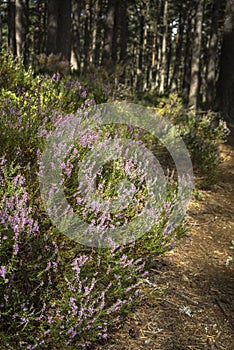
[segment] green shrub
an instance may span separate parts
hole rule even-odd
[[[219,114],[212,112],[202,113],[189,113],[183,106],[183,100],[174,94],[171,94],[168,99],[164,99],[156,108],[156,112],[172,121],[177,128],[190,153],[195,173],[200,178],[201,186],[208,186],[216,181],[222,159],[220,155],[220,144],[226,141],[227,136],[229,132],[225,121],[220,118]]]
[[[0,91],[2,88],[7,90],[16,91],[21,88],[27,89],[30,87],[33,80],[33,73],[32,69],[25,70],[23,63],[19,58],[15,58],[10,54],[3,50],[0,53]]]

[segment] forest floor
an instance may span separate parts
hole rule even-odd
[[[221,150],[224,160],[219,182],[207,191],[201,191],[199,200],[194,199],[190,206],[188,219],[192,226],[189,238],[184,241],[172,251],[160,257],[155,258],[150,271],[147,284],[142,292],[144,296],[138,306],[120,323],[114,326],[108,341],[94,349],[99,350],[154,350],[234,350],[234,344],[234,127],[231,127],[231,133],[227,144],[221,146]]]

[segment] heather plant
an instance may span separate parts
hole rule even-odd
[[[48,348],[55,343],[61,348],[73,344],[86,346],[96,339],[106,339],[110,318],[120,310],[129,306],[132,302],[139,286],[138,278],[144,274],[144,262],[141,258],[137,259],[128,256],[119,249],[110,251],[94,251],[74,245],[50,228],[46,230],[46,222],[38,217],[38,222],[34,219],[35,211],[28,202],[28,196],[25,179],[19,167],[8,163],[5,158],[1,158],[0,179],[1,183],[0,224],[1,256],[0,279],[1,311],[1,336],[5,345],[9,342],[15,347],[28,349],[41,348]]]
[[[110,145],[110,141],[116,138],[126,139],[130,143],[131,137],[136,140],[136,144],[144,145],[150,147],[152,144],[149,134],[142,129],[137,127],[129,129],[129,126],[121,125],[119,127],[107,125],[103,128],[95,128],[80,136],[79,141],[73,146],[71,146],[67,156],[63,159],[59,159],[59,148],[63,149],[64,143],[56,144],[51,161],[51,167],[56,168],[55,163],[59,162],[62,172],[60,180],[63,186],[66,198],[71,206],[80,217],[94,226],[115,228],[126,225],[137,217],[141,212],[145,202],[149,195],[149,188],[146,183],[145,174],[137,166],[135,152],[133,157],[125,160],[111,154],[111,159],[105,158],[105,164],[99,170],[96,155],[92,158],[85,158],[90,150],[95,150],[95,154],[101,154],[102,150],[98,150],[97,141],[106,143],[106,153]],[[182,223],[179,225],[175,223],[169,223],[171,214],[175,205],[177,197],[176,182],[174,179],[174,174],[167,169],[168,161],[164,165],[168,174],[166,178],[167,186],[166,192],[167,192],[163,210],[156,226],[153,226],[151,231],[145,234],[143,239],[136,242],[136,246],[144,247],[145,253],[153,252],[159,254],[169,249],[174,245],[177,238],[184,230]],[[85,201],[83,197],[88,195],[90,181],[95,178],[95,185],[97,189],[98,196],[112,207],[112,212],[107,214],[102,202],[98,204],[93,201],[94,197],[91,196],[89,202]],[[77,187],[77,180],[81,174],[79,174],[80,166],[85,161],[89,166],[82,170],[84,176],[80,181],[84,180],[85,186],[84,192],[81,187]],[[48,192],[51,196],[59,189],[57,185],[58,180],[57,176],[51,175],[53,179],[47,178],[53,190]],[[51,204],[55,215],[59,209],[56,208],[56,195]],[[121,185],[125,186],[120,198],[118,193]],[[158,191],[162,190],[163,185],[159,180]],[[134,196],[131,196],[132,186],[136,187]],[[137,236],[137,226],[133,235]],[[158,173],[154,173],[155,179]],[[73,135],[71,131],[68,135]],[[126,182],[126,176],[129,183]],[[128,200],[130,195],[131,201]]]
[[[196,175],[201,179],[201,186],[212,184],[217,180],[218,170],[222,160],[219,147],[221,143],[225,142],[229,131],[227,127],[226,122],[222,120],[218,114],[210,111],[206,113],[201,112],[199,113],[193,113],[189,112],[184,108],[182,99],[175,94],[171,94],[168,99],[164,99],[157,104],[156,111],[161,115],[166,117],[172,121],[177,128],[185,143],[190,153]]]
[[[106,102],[111,92],[104,86],[101,92],[100,83],[97,83],[97,87],[95,91],[95,81],[92,87],[84,86],[76,79],[65,77],[63,79],[60,73],[54,73],[52,77],[48,76],[38,76],[34,78],[20,66],[17,60],[15,67],[13,58],[3,56],[2,61],[5,57],[4,65],[0,68],[6,70],[11,84],[6,83],[1,87],[0,102],[0,108],[1,112],[0,119],[0,126],[1,138],[0,142],[1,148],[1,154],[7,154],[9,159],[14,159],[16,155],[19,155],[18,159],[24,162],[33,162],[36,158],[36,150],[43,147],[43,138],[49,135],[57,120],[61,119],[67,113],[74,113],[79,109],[88,107],[96,103],[94,97],[101,102]],[[28,79],[27,73],[30,77],[28,86],[24,81]],[[23,78],[19,82],[18,70]],[[11,68],[10,72],[8,64]]]
[[[12,91],[16,91],[21,88],[28,89],[31,85],[34,78],[32,69],[30,67],[27,71],[24,67],[22,60],[18,58],[14,58],[11,54],[2,49],[0,53],[0,89],[4,88],[4,89]]]
[[[160,222],[149,232],[136,242],[124,247],[114,246],[110,249],[94,249],[86,248],[77,243],[70,241],[53,227],[40,202],[36,204],[28,191],[28,184],[24,176],[24,169],[2,157],[1,164],[2,197],[0,206],[1,210],[1,283],[0,287],[1,299],[1,319],[2,323],[1,334],[4,346],[26,349],[49,349],[55,345],[59,348],[88,348],[94,341],[107,339],[109,325],[137,300],[140,282],[146,275],[145,264],[150,253],[160,254],[173,247],[179,235],[184,231],[182,225],[177,226],[168,225],[168,219],[176,198],[176,192],[169,191]],[[84,204],[80,203],[79,193],[75,193],[76,161],[78,156],[85,157],[88,150],[95,146],[97,139],[107,138],[107,129],[113,137],[114,130],[107,126],[106,130],[95,130],[84,134],[70,151],[63,165],[63,179],[68,198],[73,198],[79,205],[79,209],[86,220],[93,220],[93,215],[98,214],[97,219],[99,224],[120,225],[126,219],[130,221],[137,213],[137,206],[142,205],[145,189],[143,181],[138,180],[139,189],[131,208],[113,218],[92,211],[87,212]],[[98,176],[98,184],[101,195],[106,199],[115,196],[115,187],[125,172],[129,172],[129,178],[136,181],[139,174],[134,164],[116,159],[112,164],[108,164]],[[69,117],[60,115],[53,120],[55,124]],[[120,127],[116,134],[123,135],[128,132],[126,128]],[[58,159],[58,150],[60,146],[56,145],[54,159]],[[48,138],[50,129],[46,131],[41,138]],[[139,131],[139,139],[144,133]],[[27,171],[35,171],[31,167]],[[40,150],[37,154],[40,160]],[[49,125],[53,124],[51,119]]]
[[[225,122],[214,113],[210,112],[204,114],[187,114],[179,125],[180,132],[190,151],[195,170],[198,178],[201,178],[203,184],[207,184],[208,185],[213,183],[217,180],[217,176],[219,171],[219,167],[222,162],[222,158],[220,152],[220,144],[226,141],[229,130]]]
[[[86,78],[82,81],[54,72],[53,76],[44,76],[30,77],[29,83],[24,86],[24,80],[15,79],[23,83],[2,86],[0,98],[0,129],[1,133],[0,174],[0,293],[1,322],[0,334],[4,348],[35,349],[57,349],[89,348],[96,341],[103,341],[107,338],[110,324],[122,314],[138,300],[141,281],[147,276],[146,268],[152,254],[159,255],[173,248],[186,229],[184,223],[171,213],[179,213],[177,201],[178,192],[175,174],[168,170],[171,161],[169,153],[164,146],[142,127],[120,124],[93,125],[81,132],[74,143],[64,143],[62,137],[59,143],[52,144],[51,153],[47,166],[56,172],[43,173],[43,158],[44,150],[55,130],[63,130],[63,125],[72,120],[72,116],[82,117],[88,123],[90,113],[97,103],[106,102],[112,98],[109,84],[93,74],[90,79]],[[115,150],[117,155],[108,159],[108,149],[112,142],[122,138],[129,146],[138,145],[150,149],[162,163],[165,176],[166,187],[163,200],[159,198],[160,208],[156,223],[148,230],[138,235],[139,227],[133,225],[131,241],[121,246],[114,241],[108,241],[109,245],[101,249],[101,236],[109,228],[118,230],[125,227],[141,214],[151,189],[147,183],[144,169],[137,168],[140,162],[128,148]],[[58,190],[62,186],[66,200],[78,217],[101,231],[95,246],[82,245],[76,237],[79,226],[74,229],[72,241],[58,228],[52,219],[54,214],[62,214]],[[43,176],[47,176],[44,185],[48,187],[48,197],[53,205],[48,212],[39,190],[39,182],[44,180]],[[88,190],[95,181],[96,193],[100,198],[100,208]],[[69,123],[70,127],[65,135],[69,141],[78,130]],[[101,168],[94,165],[100,154],[105,161]],[[87,186],[78,186],[79,175]],[[181,122],[181,129],[187,137],[185,125]],[[172,134],[164,141],[171,142]],[[113,209],[110,213],[108,205],[113,205]],[[161,179],[158,187],[163,187]],[[59,165],[59,174],[55,171]],[[99,144],[103,145],[103,149],[99,148]],[[125,159],[128,152],[130,157]],[[96,172],[96,177],[91,176]]]
[[[190,153],[197,179],[197,185],[204,187],[209,186],[216,182],[218,177],[220,166],[222,162],[222,158],[220,154],[220,144],[225,142],[229,133],[226,123],[220,116],[219,114],[211,111],[206,112],[200,111],[196,113],[190,112],[185,106],[183,99],[176,94],[173,93],[168,96],[158,96],[153,92],[146,92],[137,96],[132,95],[132,100],[154,110],[160,115],[165,117],[171,121],[176,127],[179,133],[182,137]],[[163,164],[168,157],[165,148],[161,146],[157,140],[153,140],[150,138],[147,140],[151,141],[151,149],[155,153]],[[168,164],[172,165],[171,160]],[[117,96],[120,100],[120,96]]]

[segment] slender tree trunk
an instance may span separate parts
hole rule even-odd
[[[92,54],[90,58],[90,63],[94,64],[95,62],[95,54],[96,48],[97,30],[98,23],[99,7],[99,2],[100,1],[96,0],[94,2],[94,11],[93,22],[92,39]]]
[[[120,0],[119,3],[119,16],[120,36],[120,62],[125,62],[127,57],[127,51],[128,31],[128,24],[127,5],[127,1],[124,1]]]
[[[120,18],[119,9],[119,0],[118,0],[115,2],[114,15],[114,26],[112,42],[112,53],[111,55],[113,64],[115,67],[117,63],[118,53],[118,45],[119,29],[119,22]],[[125,1],[125,5],[126,7],[126,3]]]
[[[8,0],[8,47],[10,52],[15,56],[16,54],[16,42],[15,23],[15,0]]]
[[[81,69],[81,48],[80,35],[81,27],[80,18],[82,6],[81,8],[81,3],[82,2],[73,0],[72,7],[72,44],[71,61],[72,69],[77,70]]]
[[[41,49],[40,54],[41,52],[45,53],[46,51],[47,35],[47,3],[45,2],[43,7],[42,14],[42,38],[43,38],[40,48],[41,46]],[[44,12],[44,16],[43,14]]]
[[[214,0],[213,6],[212,17],[212,22],[210,30],[210,37],[208,51],[208,60],[206,76],[207,76],[206,87],[206,108],[211,110],[214,106],[215,93],[216,77],[216,64],[217,58],[218,40],[219,18],[220,8],[221,4],[219,0]]]
[[[141,8],[140,25],[140,36],[139,49],[138,47],[139,52],[138,56],[137,75],[137,87],[136,85],[137,91],[142,91],[143,87],[143,67],[144,49],[144,38],[145,34],[144,30],[145,24],[145,8],[143,7]]]
[[[18,57],[25,57],[27,53],[26,52],[26,37],[28,26],[28,1],[26,0],[16,0],[16,13],[15,17],[16,35],[16,52]]]
[[[161,20],[162,4],[162,0],[158,0],[156,6],[155,5],[156,11],[155,17],[156,19],[154,33],[153,49],[152,56],[152,76],[153,80],[152,87],[153,90],[157,90],[159,85],[160,79],[160,72],[161,52],[161,41],[162,43],[161,37],[162,37],[160,29],[161,29]]]
[[[191,82],[189,96],[189,105],[190,109],[196,111],[198,107],[199,98],[200,84],[200,57],[201,53],[202,35],[203,12],[203,8],[204,0],[198,0],[198,3],[196,17],[195,32],[195,36],[193,44],[192,56],[191,75]]]
[[[182,55],[182,48],[184,29],[184,22],[183,9],[183,5],[181,5],[180,10],[180,14],[178,28],[178,32],[176,38],[176,48],[174,65],[172,77],[170,86],[170,90],[174,92],[179,93],[180,89],[179,84],[181,83],[179,80],[180,70]]]
[[[105,68],[109,69],[113,67],[111,67],[112,59],[112,46],[113,42],[114,22],[114,13],[116,5],[116,0],[109,0],[108,2],[108,6],[105,24],[104,39],[103,51],[102,60],[102,64]]]
[[[2,14],[0,11],[0,50],[2,47],[3,42],[2,29],[2,24],[3,26],[2,19]],[[0,1],[0,8],[2,5],[2,1]]]
[[[220,67],[219,79],[217,86],[217,108],[224,113],[225,117],[234,119],[234,43],[234,0],[227,0],[226,7],[226,12],[224,25],[223,40],[221,52]]]
[[[96,42],[94,55],[95,57],[95,61],[94,59],[95,65],[97,68],[100,64],[100,60],[101,54],[100,56],[101,51],[102,39],[102,32],[103,22],[102,18],[103,10],[103,0],[98,0],[98,9],[99,7],[98,14],[97,23],[96,38],[95,42]]]
[[[166,93],[168,92],[171,78],[171,74],[172,54],[172,29],[170,26],[168,29],[168,35],[167,44],[168,48],[167,59],[167,63],[166,78],[165,85],[164,89]]]
[[[149,88],[153,90],[155,86],[154,82],[155,80],[155,73],[156,55],[156,49],[157,31],[157,25],[154,21],[153,28],[153,40],[152,44],[151,61],[151,66],[149,72]]]
[[[44,37],[43,32],[42,19],[44,14],[43,7],[44,3],[38,2],[37,5],[36,10],[37,16],[36,20],[35,25],[33,36],[33,53],[37,55],[43,52],[42,48],[43,42],[45,40],[40,40]]]
[[[165,93],[165,89],[167,73],[167,49],[168,29],[168,0],[165,0],[164,6],[163,19],[163,32],[162,45],[162,49],[161,53],[162,53],[161,61],[160,78],[159,93],[163,95]]]
[[[132,53],[132,58],[131,81],[131,85],[135,90],[137,87],[137,69],[138,65],[137,54],[137,45],[136,41],[133,42]]]
[[[184,52],[183,63],[184,70],[183,71],[183,84],[182,93],[185,100],[188,101],[188,97],[190,88],[191,68],[191,57],[193,37],[192,29],[194,26],[195,20],[193,16],[193,11],[191,11],[187,19],[186,28],[186,36]]]
[[[56,49],[57,53],[62,53],[63,58],[70,62],[71,54],[71,0],[57,0],[59,4],[58,11],[57,33],[57,47]]]
[[[58,7],[59,3],[58,0],[48,0],[47,9],[48,13],[47,18],[48,16],[47,23],[47,37],[46,50],[46,54],[48,55],[52,53],[56,54],[57,52],[57,39],[58,19]]]
[[[84,43],[84,70],[86,70],[89,65],[90,59],[90,54],[91,36],[91,10],[90,1],[88,0],[86,0],[85,9],[85,24]]]
[[[157,54],[157,60],[156,71],[155,84],[155,88],[157,89],[157,93],[158,91],[160,86],[161,78],[161,69],[162,53],[162,41],[159,33],[158,38],[158,42],[157,47],[158,45]]]
[[[145,23],[144,29],[144,33],[143,50],[143,65],[142,69],[143,73],[143,91],[146,91],[148,88],[148,83],[149,65],[149,59],[147,50],[148,40],[148,30],[147,23]],[[147,11],[146,16],[147,18],[148,12],[148,11]]]

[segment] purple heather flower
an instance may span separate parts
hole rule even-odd
[[[49,315],[47,320],[48,324],[51,324],[52,322],[52,317],[50,316]]]
[[[170,246],[171,250],[172,249],[175,247],[176,243],[177,242],[173,241]]]
[[[0,271],[0,275],[4,278],[5,278],[6,272],[6,267],[5,266],[1,266]]]
[[[55,73],[54,73],[51,79],[53,80],[51,81],[58,82],[61,80],[61,76],[59,72]]]
[[[13,254],[16,256],[17,255],[19,250],[19,246],[17,242],[15,245],[14,243],[14,250]]]
[[[77,299],[76,298],[70,297],[70,302],[73,303],[77,301]]]
[[[80,95],[82,96],[80,97],[87,98],[87,91],[83,91]]]
[[[89,107],[90,106],[96,103],[95,102],[92,98],[91,100],[87,100],[85,101],[85,105]]]
[[[25,323],[29,321],[29,319],[25,317],[21,317],[20,319],[22,323]]]

